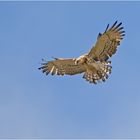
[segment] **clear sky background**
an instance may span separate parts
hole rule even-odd
[[[0,138],[140,138],[140,51],[140,2],[0,2],[0,89]],[[41,59],[52,60],[52,57],[76,57],[89,51],[92,46],[96,41],[98,33],[104,31],[108,23],[112,24],[117,20],[122,22],[126,32],[126,35],[119,48],[116,54],[111,58],[113,69],[112,73],[107,81],[98,85],[90,84],[83,79],[81,75],[60,77],[56,76],[46,76],[37,69],[40,67]]]

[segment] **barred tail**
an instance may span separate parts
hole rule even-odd
[[[92,69],[94,70],[88,70],[84,73],[83,78],[90,82],[91,83],[97,84],[97,82],[103,81],[104,83],[107,78],[108,80],[109,74],[111,74],[112,65],[111,67],[110,63],[111,65],[111,61],[105,61],[103,62],[99,62],[95,63],[96,65],[97,66]]]

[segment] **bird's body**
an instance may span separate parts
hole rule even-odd
[[[120,27],[122,23],[119,23],[117,26],[117,20],[112,26],[110,29],[108,24],[107,28],[103,34],[99,33],[95,47],[92,47],[92,48],[89,53],[82,55],[77,58],[64,59],[62,58],[55,58],[55,60],[43,63],[42,64],[43,66],[38,69],[41,69],[44,74],[44,72],[47,74],[51,73],[53,75],[57,74],[58,75],[73,75],[77,74],[84,73],[83,78],[84,78],[91,83],[97,84],[96,83],[99,81],[105,81],[108,77],[108,76],[111,72],[111,70],[112,66],[110,65],[111,63],[112,62],[107,60],[116,52],[118,45],[120,45],[120,41],[122,40],[124,35],[124,31],[122,31],[123,27]]]

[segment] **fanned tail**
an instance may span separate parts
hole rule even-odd
[[[104,61],[102,62],[98,62],[97,65],[97,69],[92,70],[94,71],[89,70],[91,71],[86,71],[83,76],[83,78],[90,82],[91,83],[97,84],[97,82],[103,81],[104,83],[107,78],[108,80],[109,74],[111,74],[112,65],[111,67],[110,63],[111,65],[111,61]]]

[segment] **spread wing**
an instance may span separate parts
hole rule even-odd
[[[75,60],[73,59],[59,59],[57,58],[56,60],[50,61],[46,63],[42,63],[42,67],[38,68],[41,70],[42,70],[43,73],[46,73],[47,76],[50,72],[53,76],[54,74],[61,75],[66,75],[64,74],[70,75],[79,74],[85,71],[85,67],[81,64],[75,64]]]
[[[124,35],[125,37],[125,31],[124,31],[122,26],[121,28],[122,23],[117,24],[117,20],[112,26],[112,27],[109,28],[109,24],[108,24],[106,29],[104,33],[103,34],[99,33],[96,44],[95,43],[95,47],[93,47],[90,51],[88,55],[91,58],[93,58],[98,61],[105,61],[109,59],[109,57],[111,57],[116,51],[119,44],[120,46],[120,42],[123,38]]]

